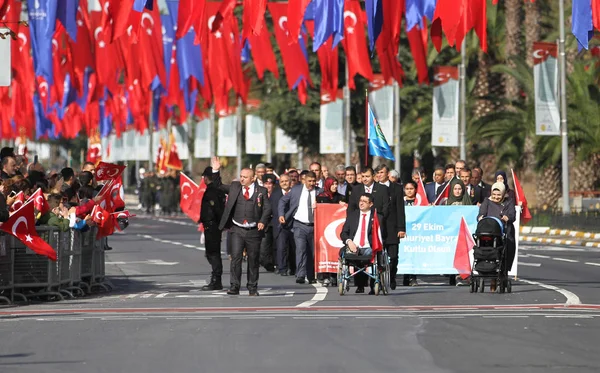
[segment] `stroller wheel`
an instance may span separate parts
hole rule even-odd
[[[483,278],[481,278],[479,279],[479,283],[478,285],[479,289],[478,289],[480,293],[483,293],[485,288],[485,282]]]
[[[449,275],[449,285],[452,286],[456,286],[456,276],[454,275]]]

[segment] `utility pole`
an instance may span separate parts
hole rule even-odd
[[[400,88],[398,82],[394,81],[393,86],[394,110],[394,133],[393,140],[394,150],[395,164],[395,168],[401,175],[401,155],[400,132]]]
[[[566,64],[565,37],[564,0],[559,0],[559,26],[560,30],[559,45],[559,58],[560,84],[559,88],[560,94],[561,116],[560,114],[561,128],[562,168],[562,193],[563,215],[570,215],[569,186],[569,163],[567,113],[566,80]]]
[[[461,54],[461,63],[459,71],[460,87],[460,122],[459,135],[460,157],[462,160],[466,160],[466,92],[466,67],[467,63],[466,50],[466,38],[462,41]]]
[[[350,165],[351,159],[351,131],[350,120],[351,110],[350,95],[350,91],[348,83],[349,79],[348,60],[346,56],[345,73],[346,83],[343,89],[344,105],[344,137],[345,159],[345,164],[346,166]]]
[[[242,99],[238,97],[237,120],[237,154],[236,159],[237,167],[237,171],[236,175],[240,175],[242,167],[242,125],[243,127]]]

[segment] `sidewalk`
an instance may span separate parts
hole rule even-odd
[[[551,244],[589,247],[600,248],[600,233],[596,233],[559,229],[553,229],[549,227],[520,227],[520,241]]]

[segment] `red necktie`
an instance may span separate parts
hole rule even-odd
[[[362,214],[361,230],[360,237],[359,245],[360,247],[364,247],[365,246],[366,230],[366,214]]]
[[[247,200],[249,200],[250,197],[249,192],[249,188],[250,187],[246,186],[243,188],[245,189],[244,194],[244,198]]]

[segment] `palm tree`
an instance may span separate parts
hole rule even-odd
[[[509,67],[514,67],[512,60],[513,57],[522,55],[521,30],[522,18],[522,8],[523,0],[506,0],[504,3],[504,9],[506,32],[505,45],[505,58]],[[518,82],[515,78],[508,74],[505,74],[505,93],[507,98],[515,98],[519,93],[519,89]]]

